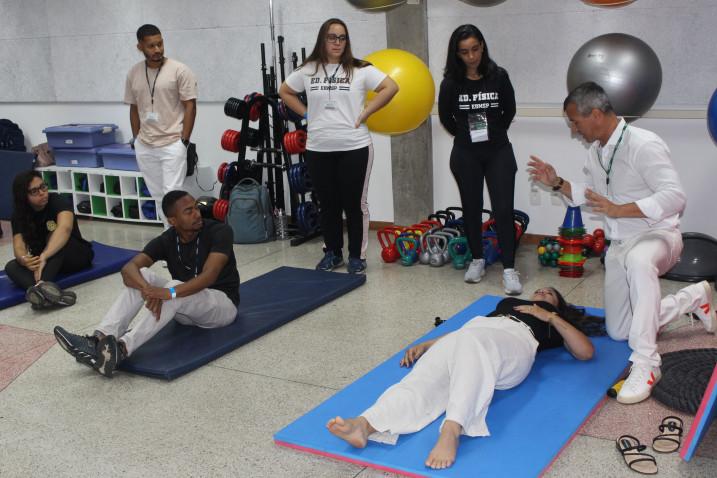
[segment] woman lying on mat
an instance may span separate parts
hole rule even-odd
[[[62,290],[52,282],[59,273],[73,273],[91,266],[94,254],[91,244],[82,238],[72,207],[64,198],[55,193],[48,193],[48,188],[38,171],[27,171],[17,175],[13,183],[14,211],[11,220],[13,236],[13,246],[15,259],[6,264],[5,269],[7,276],[16,284],[26,290],[26,298],[32,305],[33,310],[58,305],[68,306],[75,304],[76,298],[74,292]]]
[[[584,315],[584,311],[570,306],[556,289],[549,287],[536,290],[529,301],[513,298],[503,299],[487,317],[475,317],[458,330],[408,348],[399,364],[404,367],[416,366],[401,381],[387,389],[370,408],[358,417],[347,419],[339,417],[330,420],[327,425],[330,432],[356,447],[364,448],[371,433],[407,434],[421,430],[445,412],[446,416],[438,440],[425,462],[428,467],[438,469],[450,467],[454,463],[461,433],[472,437],[489,435],[485,419],[495,389],[503,390],[515,387],[523,381],[530,371],[537,351],[563,346],[578,360],[589,360],[593,355],[594,347],[586,335],[604,335],[604,319]]]

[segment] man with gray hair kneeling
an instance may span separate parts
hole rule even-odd
[[[563,194],[575,205],[586,205],[603,216],[606,236],[611,242],[605,258],[604,300],[607,332],[614,340],[627,340],[632,351],[630,373],[616,399],[625,404],[637,403],[649,397],[654,386],[661,378],[661,361],[656,342],[658,330],[679,314],[692,313],[700,319],[708,332],[714,333],[716,327],[711,288],[707,282],[691,285],[671,296],[661,299],[659,276],[670,270],[679,258],[683,247],[679,226],[680,216],[686,205],[686,196],[670,157],[670,150],[662,139],[654,133],[628,124],[625,119],[617,116],[605,91],[597,83],[589,82],[577,86],[565,99],[563,107],[572,131],[591,145],[584,166],[586,177],[580,181],[569,181],[558,176],[553,166],[532,155],[528,167],[533,179]]]
[[[119,364],[157,333],[173,319],[182,324],[206,328],[219,328],[230,324],[235,320],[239,301],[239,278],[233,248],[233,232],[229,226],[212,220],[203,220],[194,198],[188,192],[175,190],[167,193],[162,200],[162,209],[171,227],[147,244],[144,249],[122,268],[121,274],[125,287],[91,337],[71,333],[59,326],[55,327],[54,334],[59,344],[79,362],[91,367],[104,376],[111,377]],[[152,263],[165,259],[171,279],[159,276],[149,269]],[[133,328],[128,328],[136,315]]]

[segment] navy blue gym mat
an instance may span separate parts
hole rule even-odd
[[[82,271],[68,275],[61,274],[55,281],[63,289],[117,272],[140,251],[116,247],[92,241],[92,245],[94,252],[94,259],[91,267]],[[0,310],[20,303],[25,302],[25,290],[18,287],[9,279],[3,269],[0,273]]]
[[[419,432],[401,436],[395,446],[370,442],[365,449],[356,449],[329,433],[325,426],[328,420],[336,416],[349,417],[357,416],[370,406],[386,388],[399,381],[409,371],[398,366],[403,350],[274,435],[276,444],[306,452],[413,477],[535,477],[544,471],[605,397],[605,393],[627,365],[630,352],[626,342],[617,342],[605,337],[591,338],[596,349],[592,360],[583,362],[576,360],[563,348],[552,349],[539,353],[529,377],[515,389],[496,391],[486,419],[492,436],[474,438],[462,437],[456,462],[450,469],[435,470],[425,467],[424,462],[439,435],[440,418]],[[456,330],[473,317],[491,312],[502,297],[484,296],[420,339],[416,343]],[[589,309],[589,313],[602,316],[602,309]]]
[[[132,373],[171,380],[197,368],[293,320],[306,313],[347,293],[365,283],[365,275],[325,272],[283,266],[250,280],[240,286],[241,301],[235,322],[228,326],[216,329],[206,329],[182,325],[173,320],[148,342],[143,345],[128,359],[121,364],[120,369]]]

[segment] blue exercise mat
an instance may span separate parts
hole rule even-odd
[[[365,283],[365,275],[326,272],[289,267],[280,267],[272,271],[243,283],[240,288],[241,300],[235,322],[228,326],[215,329],[206,329],[182,325],[173,320],[148,342],[143,345],[128,359],[121,364],[120,369],[142,375],[171,380],[197,368],[281,326],[318,307],[335,299]]]
[[[90,268],[69,275],[63,274],[59,275],[55,281],[63,289],[117,272],[131,259],[136,255],[138,251],[116,247],[92,241],[92,245],[94,252],[94,259]],[[18,287],[9,279],[3,269],[0,273],[0,310],[15,305],[25,302],[25,290]]]
[[[515,389],[496,391],[487,416],[491,436],[474,438],[462,437],[456,462],[452,467],[444,470],[435,470],[425,467],[424,463],[438,436],[442,416],[420,432],[401,436],[395,446],[370,442],[365,449],[356,449],[330,434],[325,426],[327,421],[335,416],[350,417],[357,416],[370,406],[386,388],[399,381],[409,371],[398,366],[403,350],[305,415],[275,434],[275,442],[279,445],[408,476],[465,477],[537,477],[552,461],[605,396],[606,391],[626,367],[630,351],[625,342],[616,342],[606,337],[592,338],[596,353],[592,360],[584,362],[576,360],[564,348],[552,349],[539,353],[529,377]],[[424,341],[457,329],[473,317],[493,311],[501,297],[484,296],[416,342]],[[593,315],[604,315],[600,309],[587,309]]]

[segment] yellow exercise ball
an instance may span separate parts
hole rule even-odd
[[[396,135],[408,132],[416,128],[423,123],[430,114],[435,100],[435,85],[431,74],[427,66],[421,59],[409,52],[398,49],[383,49],[370,54],[364,59],[389,76],[399,85],[399,91],[388,104],[378,111],[370,116],[366,123],[369,129],[374,132],[392,135]],[[370,100],[375,96],[375,92],[369,92],[366,99]]]

